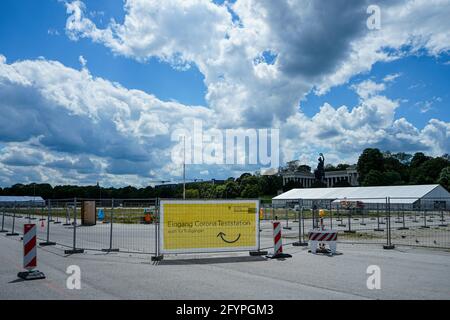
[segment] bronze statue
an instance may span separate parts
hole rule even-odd
[[[321,152],[319,155],[317,168],[314,172],[315,177],[318,181],[322,182],[324,181],[325,173],[325,164],[324,166],[325,159],[323,154]]]

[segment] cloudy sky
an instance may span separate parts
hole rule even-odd
[[[155,180],[176,180],[181,178],[181,166],[170,157],[175,143],[170,136],[177,129],[191,130],[194,119],[201,120],[206,130],[274,128],[280,130],[280,161],[299,159],[313,166],[320,151],[324,153],[328,163],[355,162],[359,153],[366,147],[377,147],[383,150],[412,152],[421,151],[434,155],[450,153],[450,0],[357,1],[265,0],[210,1],[206,0],[87,0],[81,1],[35,0],[2,0],[0,16],[0,186],[33,182],[93,184],[100,180],[102,186],[146,185]],[[246,170],[256,170],[255,166],[229,165],[189,165],[187,178],[224,178],[237,175]],[[368,28],[367,20],[374,17],[369,5],[377,5],[380,10],[379,28]]]

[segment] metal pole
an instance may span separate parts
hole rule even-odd
[[[5,214],[5,210],[6,209],[2,208],[2,227],[0,231],[0,233],[4,233],[9,231],[5,229],[4,228],[4,224]]]
[[[49,198],[47,201],[48,216],[47,221],[47,226],[46,241],[44,242],[39,243],[39,245],[43,246],[47,246],[56,245],[56,243],[50,241],[50,226],[51,208],[51,201]]]
[[[155,219],[154,223],[155,235],[155,256],[157,256],[158,248],[158,237],[157,230],[158,218],[157,220],[158,212],[158,207],[156,202],[155,204]]]
[[[286,209],[285,213],[286,227],[285,225],[284,229],[290,230],[293,228],[289,227],[289,205],[287,203],[289,202],[286,202],[286,206],[285,210]]]
[[[332,204],[331,201],[329,205],[330,217],[330,229],[334,228],[333,227],[333,213],[332,208]]]
[[[109,249],[102,249],[102,251],[107,252],[117,252],[120,250],[117,248],[113,249],[112,245],[113,239],[113,230],[114,212],[114,199],[111,199],[111,208],[110,227],[110,232],[109,245]]]
[[[260,218],[260,213],[261,212],[257,211],[258,223],[258,233],[257,250],[255,251],[250,251],[249,254],[251,256],[259,256],[266,255],[269,253],[266,251],[261,251],[260,236],[261,231]],[[261,205],[261,201],[259,201],[259,204],[258,209],[262,209]]]
[[[59,205],[59,201],[57,201],[56,204],[56,221],[54,221],[54,224],[61,224],[61,221],[60,223],[58,213]]]
[[[15,236],[19,235],[19,234],[15,232],[15,225],[16,209],[16,204],[14,201],[13,212],[13,220],[11,233],[7,233],[6,236]]]
[[[405,216],[405,209],[403,203],[401,207],[402,209],[402,227],[399,227],[398,230],[407,230],[410,228],[406,227]]]
[[[160,203],[158,198],[157,200],[157,204],[158,202],[156,213],[157,218],[155,222],[155,256],[151,257],[151,260],[154,261],[160,261],[163,259],[163,255],[160,254],[159,245],[159,235],[160,212]]]
[[[390,202],[390,197],[388,197],[386,198],[387,216],[387,244],[382,248],[387,249],[393,249],[396,247],[392,244],[391,237],[391,221]]]
[[[185,178],[186,160],[186,149],[185,136],[183,136],[183,146],[184,144],[183,153],[183,199],[185,200],[186,195],[185,182]]]
[[[50,231],[50,225],[51,209],[51,200],[48,200],[48,217],[47,222],[48,220],[47,227],[47,236],[46,240],[48,244],[49,241]]]
[[[66,220],[64,224],[62,225],[66,226],[69,226],[70,224],[70,217],[69,208],[66,202],[65,206],[66,216]]]
[[[114,199],[110,200],[112,201],[111,216],[110,231],[110,245],[109,249],[112,250],[113,233],[113,228],[114,212]]]
[[[73,205],[74,207],[73,213],[74,211],[73,231],[74,229],[73,236],[73,248],[69,250],[64,250],[65,254],[72,254],[83,253],[84,251],[84,249],[77,249],[76,246],[76,238],[77,220],[77,199],[75,196],[74,201]]]
[[[355,231],[353,230],[351,230],[351,209],[349,209],[351,208],[347,209],[348,213],[348,230],[344,230],[344,233],[355,233]]]
[[[377,203],[377,219],[376,217],[377,221],[377,228],[374,229],[374,231],[378,231],[380,232],[384,231],[384,230],[380,228],[380,223],[381,225],[380,220],[379,205],[379,203]]]
[[[299,231],[299,238],[298,242],[293,243],[294,246],[307,246],[308,244],[304,242],[304,223],[303,206],[303,202],[301,206],[300,205],[300,200],[298,201],[299,209],[299,215],[300,215],[298,223],[300,224],[298,225]]]

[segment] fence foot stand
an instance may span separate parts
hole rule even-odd
[[[9,231],[5,229],[1,229],[3,230],[0,230],[0,233],[4,233],[9,232]]]
[[[385,245],[384,244],[383,249],[387,250],[391,250],[395,248],[395,245]]]
[[[409,228],[407,227],[401,227],[397,228],[397,230],[409,230]]]
[[[259,250],[255,251],[250,251],[249,254],[251,256],[261,256],[268,255],[268,251],[262,251]]]
[[[344,230],[344,233],[356,233],[356,231],[354,230]]]
[[[288,230],[292,230],[292,227],[283,227],[283,229]]]
[[[276,253],[278,254],[268,255],[267,254],[266,258],[271,259],[279,259],[292,258],[292,255],[285,253]]]
[[[307,242],[303,242],[297,241],[299,242],[295,242],[291,245],[296,246],[308,246],[308,243]]]
[[[7,233],[6,236],[17,236],[20,234],[13,232],[15,233]]]
[[[47,242],[42,242],[38,244],[41,246],[51,246],[56,245],[56,242],[55,242],[45,241]]]
[[[110,249],[102,249],[102,252],[108,252],[106,253],[113,252],[118,252],[120,251],[119,248],[112,248]]]
[[[61,222],[59,221],[56,221],[52,223],[56,224],[61,224]]]
[[[67,254],[71,255],[72,254],[79,254],[84,253],[84,249],[71,249],[69,250],[65,250],[64,253]]]
[[[162,261],[164,257],[164,255],[155,255],[157,256],[153,256],[151,257],[151,261]]]
[[[41,272],[37,270],[30,270],[32,271],[19,272],[17,276],[22,279],[25,280],[35,280],[44,279],[46,278],[44,274],[44,273]]]

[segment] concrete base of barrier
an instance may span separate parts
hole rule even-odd
[[[64,253],[67,254],[79,254],[84,253],[84,249],[71,249],[69,250],[65,250]]]
[[[40,246],[51,246],[56,245],[56,242],[46,242],[48,241],[39,243]]]
[[[250,251],[249,254],[251,256],[261,256],[268,255],[268,251]]]
[[[292,255],[285,253],[277,253],[279,254],[271,255],[267,255],[266,257],[270,259],[277,259],[292,258]]]
[[[115,248],[111,249],[102,249],[102,252],[119,252],[120,251],[119,248]]]
[[[336,255],[336,251],[334,249],[333,251],[329,249],[325,248],[317,248],[315,252],[312,250],[308,250],[308,253],[318,254],[331,255]]]
[[[295,242],[291,245],[296,246],[308,246],[308,243],[306,242],[302,242],[298,241],[300,242]]]
[[[383,249],[390,250],[391,250],[395,248],[395,245],[385,245],[384,244]]]
[[[33,271],[19,272],[17,276],[22,279],[25,280],[35,280],[44,279],[46,278],[44,274],[44,273],[41,272],[37,270],[31,270]]]
[[[157,256],[153,256],[151,257],[151,261],[162,261],[164,257],[163,255],[159,255]]]

